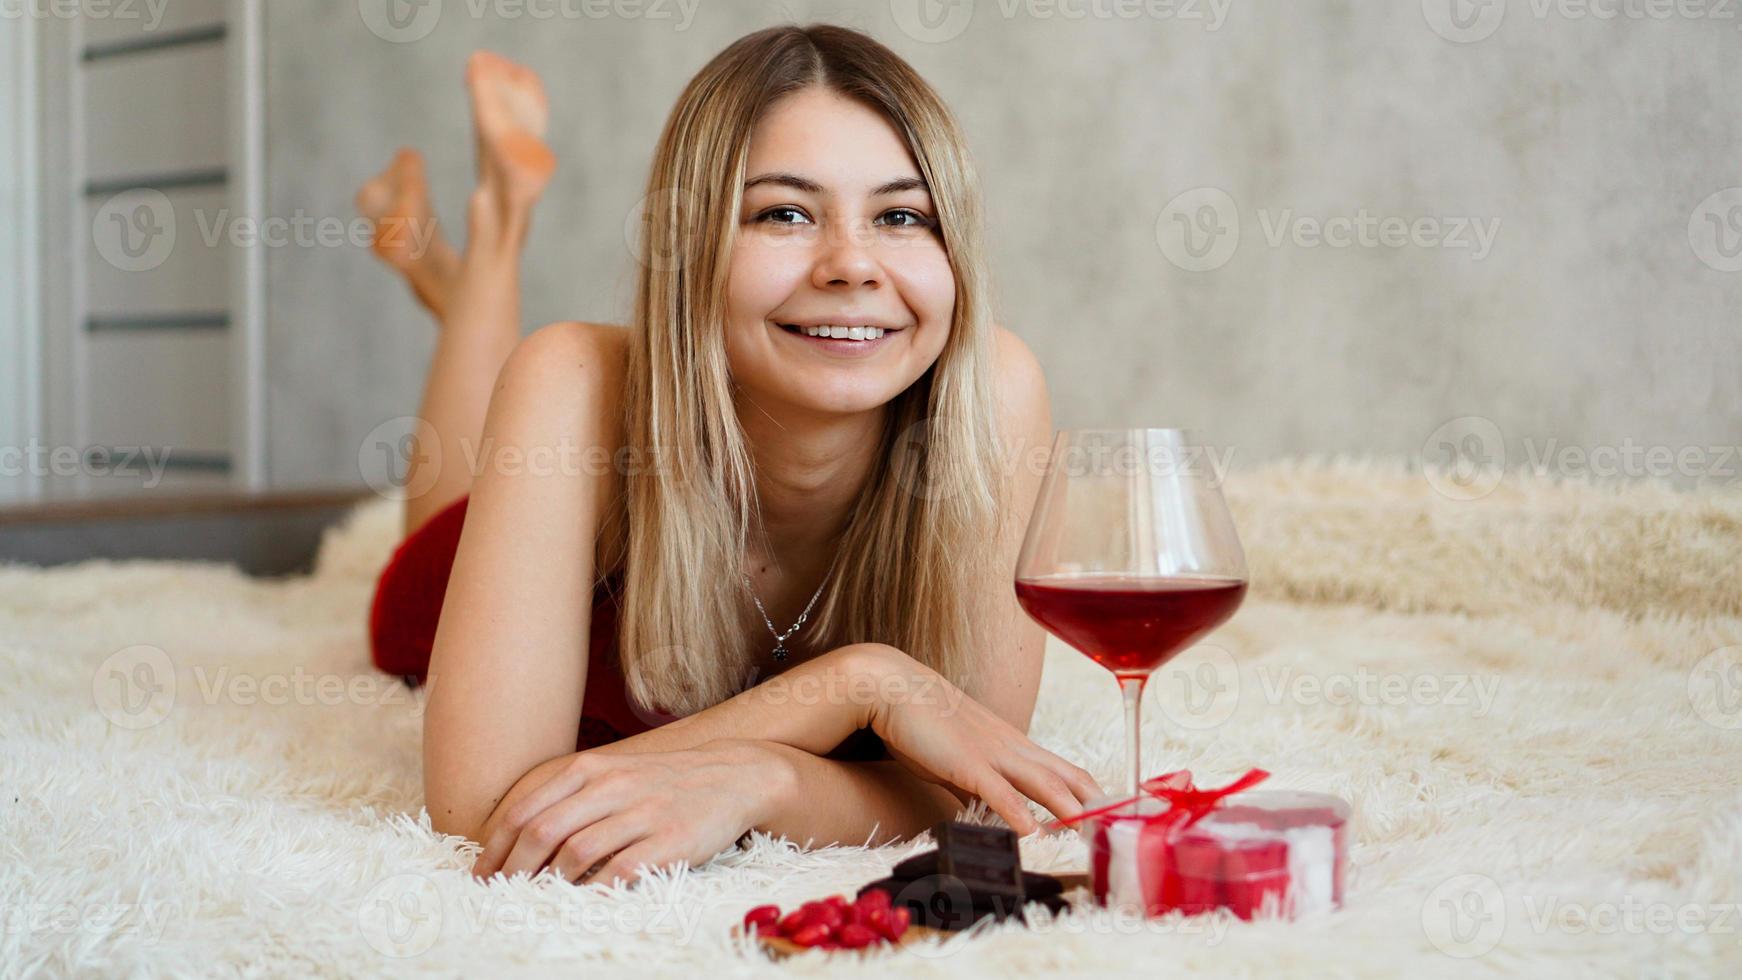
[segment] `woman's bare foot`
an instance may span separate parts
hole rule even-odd
[[[375,223],[372,251],[405,276],[419,300],[440,320],[446,309],[448,295],[460,262],[453,249],[442,235],[429,200],[427,180],[422,157],[416,150],[401,148],[385,171],[365,182],[356,194],[355,203],[360,214]]]
[[[466,82],[471,95],[477,139],[479,186],[472,196],[469,249],[477,245],[504,246],[515,251],[526,229],[532,208],[553,174],[557,160],[544,141],[549,113],[545,90],[535,72],[489,51],[475,51],[467,63]]]

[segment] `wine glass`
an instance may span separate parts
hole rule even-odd
[[[1015,571],[1015,591],[1021,605],[1042,627],[1114,673],[1124,697],[1128,747],[1127,797],[1137,796],[1140,779],[1140,701],[1146,682],[1154,670],[1233,615],[1248,588],[1245,557],[1220,489],[1211,448],[1194,442],[1184,429],[1068,429],[1057,432]]]

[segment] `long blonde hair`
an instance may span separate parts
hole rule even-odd
[[[726,285],[753,125],[776,99],[809,86],[824,86],[881,112],[905,139],[930,189],[957,287],[950,336],[934,366],[887,405],[878,461],[848,522],[827,590],[808,625],[809,642],[824,650],[852,642],[882,642],[903,650],[974,694],[980,679],[980,655],[969,632],[979,597],[990,586],[1003,496],[991,361],[992,338],[978,186],[959,128],[940,98],[904,60],[866,34],[833,25],[771,27],[738,39],[700,70],[679,97],[658,141],[648,182],[626,389],[625,439],[643,462],[625,477],[626,555],[619,649],[631,696],[644,707],[684,715],[721,702],[755,680],[750,636],[764,628],[744,586],[745,552],[758,511],[752,458],[736,413],[724,342]]]

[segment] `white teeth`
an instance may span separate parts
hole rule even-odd
[[[801,328],[805,335],[814,337],[834,339],[873,340],[881,338],[886,332],[882,327],[863,326],[822,325]]]

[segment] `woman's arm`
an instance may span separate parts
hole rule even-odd
[[[561,323],[541,329],[517,345],[497,379],[479,445],[459,447],[459,459],[445,449],[438,466],[475,468],[468,509],[430,659],[423,748],[425,796],[433,827],[443,832],[473,835],[520,776],[543,761],[573,752],[584,692],[596,532],[614,485],[609,469],[578,465],[577,456],[589,447],[621,444],[614,406],[620,399],[621,372],[608,362],[618,355],[608,328]]]
[[[619,834],[656,841],[629,856],[652,863],[707,859],[750,827],[815,841],[860,843],[877,832],[906,837],[946,816],[968,797],[979,797],[1021,834],[1039,829],[1026,800],[1033,797],[1061,817],[1072,816],[1100,789],[1086,771],[1037,746],[1020,731],[929,668],[885,644],[857,644],[837,649],[679,722],[597,749],[547,761],[520,780],[482,830],[485,845],[473,873],[535,871],[549,862],[572,877],[584,873]],[[889,765],[817,759],[861,727],[880,735],[902,772]],[[721,753],[720,746],[750,744],[772,748],[771,752]],[[710,774],[723,755],[737,778]],[[594,829],[599,822],[617,825],[609,834]]]
[[[975,650],[982,659],[977,666],[984,680],[977,696],[1000,717],[1026,733],[1040,687],[1047,635],[1039,624],[1025,613],[1016,599],[1014,587],[1015,568],[1044,473],[1054,435],[1048,391],[1042,366],[1026,345],[1014,334],[995,324],[994,360],[1001,412],[999,426],[1004,445],[1004,471],[1012,475],[1000,508],[1002,519],[994,579],[979,590],[983,600],[977,607],[973,634],[983,640]]]

